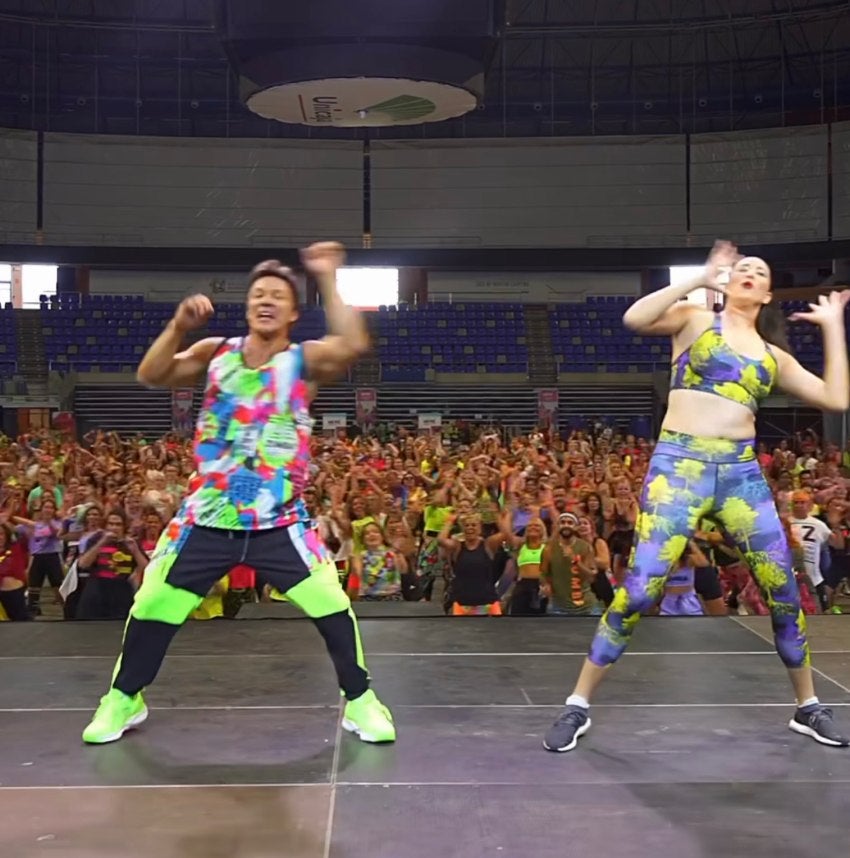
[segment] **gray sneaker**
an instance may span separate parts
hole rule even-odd
[[[543,744],[545,749],[555,752],[566,752],[575,748],[579,738],[585,734],[590,728],[592,723],[587,709],[577,706],[567,706],[546,734]]]
[[[789,723],[789,728],[794,732],[811,737],[816,741],[822,744],[835,747],[850,747],[850,739],[843,735],[834,723],[832,710],[824,706],[818,706],[810,710],[797,710],[794,717]]]

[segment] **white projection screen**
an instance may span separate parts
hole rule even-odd
[[[468,141],[372,141],[373,242],[375,246],[488,247],[585,247],[682,246],[685,242],[685,144],[681,137],[659,138],[590,138],[538,140],[489,140],[473,144]]]
[[[833,124],[832,131],[833,178],[833,234],[835,238],[850,238],[850,122]]]
[[[36,238],[37,180],[37,146],[35,133],[0,129],[0,243],[34,243]]]
[[[44,216],[46,241],[59,244],[155,246],[293,246],[330,238],[359,244],[362,234],[362,152],[360,143],[294,142],[281,140],[148,138],[47,134],[45,138],[45,175]]]
[[[710,244],[716,237],[728,237],[743,245],[750,243],[784,243],[826,240],[828,233],[827,131],[824,126],[760,131],[695,135],[691,142],[691,212],[693,237],[699,244]]]

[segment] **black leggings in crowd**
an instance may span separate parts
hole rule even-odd
[[[38,612],[40,600],[40,592],[45,580],[49,580],[51,586],[58,589],[62,583],[64,576],[61,557],[60,553],[47,553],[43,554],[33,554],[28,577],[28,599],[30,610]]]
[[[614,598],[614,589],[605,571],[598,570],[590,586],[592,592],[606,608],[610,605]]]
[[[540,595],[540,580],[536,578],[521,578],[516,581],[508,608],[508,614],[512,616],[540,616],[545,614],[548,600]]]
[[[22,587],[14,590],[0,591],[0,602],[6,614],[11,621],[25,621],[31,619],[26,603],[25,588]]]

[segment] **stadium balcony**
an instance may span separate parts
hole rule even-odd
[[[436,304],[418,306],[382,307],[369,319],[384,381],[424,381],[428,370],[447,373],[526,374],[528,361],[522,305]],[[46,355],[52,369],[85,372],[124,372],[134,367],[174,312],[173,304],[146,302],[141,296],[71,295],[41,297],[40,308]],[[244,304],[216,303],[216,311],[203,334],[209,336],[232,336],[244,331]],[[296,340],[318,338],[325,333],[324,313],[319,308],[303,308],[293,333]]]
[[[597,372],[648,372],[669,367],[671,356],[670,340],[666,338],[640,336],[624,328],[621,318],[632,299],[621,295],[588,299],[585,303],[560,304],[553,308],[550,316],[552,347],[560,372],[584,373]],[[788,323],[789,341],[794,353],[803,365],[816,372],[821,372],[823,363],[821,337],[818,331],[811,325]],[[791,301],[780,304],[785,317],[798,310],[806,310],[808,305],[802,301]]]
[[[521,304],[438,303],[381,307],[368,318],[383,382],[423,382],[439,374],[475,374],[522,378],[528,375],[529,359],[526,308]],[[81,296],[74,294],[41,298],[41,318],[46,357],[52,370],[113,373],[133,371],[148,346],[173,314],[173,304],[147,302],[140,296]],[[621,317],[631,298],[612,296],[589,299],[585,302],[554,305],[548,310],[552,353],[560,373],[643,373],[667,368],[670,360],[670,344],[665,338],[643,337],[624,329]],[[790,324],[789,336],[794,352],[805,366],[816,371],[823,367],[820,334],[811,326]],[[233,336],[244,330],[244,304],[220,303],[203,334],[207,336]],[[14,371],[17,357],[13,311],[0,310],[0,369],[7,375]],[[318,308],[303,308],[293,334],[296,340],[317,338],[325,333],[324,313]],[[781,307],[786,315],[806,306],[804,302],[784,302]]]

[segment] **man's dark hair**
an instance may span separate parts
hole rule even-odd
[[[280,261],[275,259],[262,261],[253,267],[249,275],[248,284],[248,290],[252,286],[255,281],[263,277],[275,277],[284,281],[290,285],[294,303],[296,309],[298,308],[299,300],[296,277],[292,270]]]

